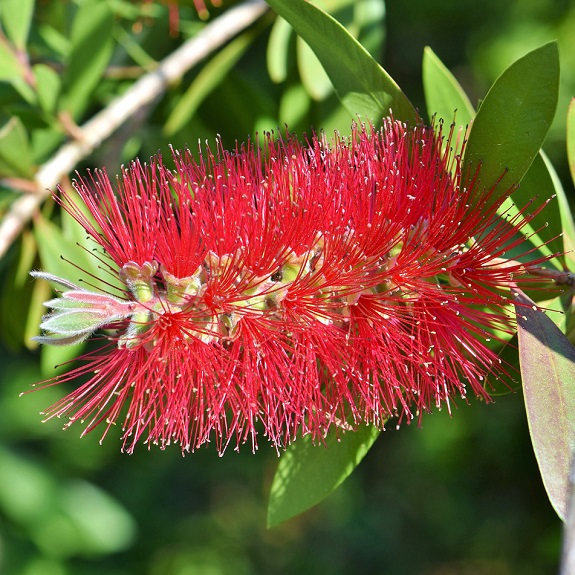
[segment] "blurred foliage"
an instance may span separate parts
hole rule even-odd
[[[62,434],[59,420],[41,424],[38,412],[65,393],[53,387],[18,397],[32,383],[53,375],[53,366],[75,355],[34,349],[29,340],[37,328],[47,287],[29,280],[28,270],[42,267],[73,279],[75,271],[60,255],[96,272],[97,263],[80,246],[84,235],[49,201],[0,262],[0,380],[0,573],[7,575],[172,575],[393,573],[398,575],[537,574],[556,570],[561,526],[546,498],[529,441],[523,405],[518,393],[497,398],[495,405],[461,405],[450,420],[446,411],[424,418],[421,432],[414,426],[382,434],[357,471],[320,506],[280,526],[266,531],[266,504],[278,457],[264,445],[254,456],[247,450],[218,458],[215,450],[202,450],[182,460],[179,450],[138,450],[134,456],[121,455],[113,430],[102,445],[97,431],[79,440],[77,428]],[[48,160],[79,126],[207,24],[197,17],[193,2],[178,1],[178,21],[174,23],[173,3],[92,0],[58,2],[50,0],[2,0],[0,8],[0,216],[21,192],[40,164]],[[105,167],[112,174],[136,155],[144,159],[150,155],[221,136],[225,145],[286,124],[292,132],[309,132],[311,127],[347,132],[351,116],[342,107],[308,49],[281,20],[269,13],[183,77],[159,101],[136,116],[77,167]],[[319,2],[360,39],[420,110],[424,110],[421,65],[424,46],[429,45],[463,85],[474,106],[504,67],[529,50],[556,37],[559,42],[562,74],[559,110],[545,146],[572,201],[574,196],[565,155],[565,118],[569,98],[575,94],[575,4],[566,0],[424,2],[392,0],[323,0]],[[234,2],[209,8],[212,22]]]

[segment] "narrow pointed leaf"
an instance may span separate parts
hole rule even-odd
[[[575,185],[575,98],[573,98],[570,103],[567,116],[567,149],[568,161],[572,179]]]
[[[563,262],[565,259],[570,260],[572,264],[571,269],[575,269],[575,225],[568,200],[560,179],[554,167],[544,152],[542,150],[539,155],[545,164],[555,194],[557,198],[555,203],[558,209],[548,212],[547,207],[543,212],[546,216],[551,233],[563,233],[556,243],[561,245],[561,251],[566,253],[560,258]],[[556,213],[558,210],[558,218]]]
[[[7,36],[15,45],[18,50],[24,51],[26,46],[27,41],[34,10],[34,0],[2,0],[0,11],[2,24]]]
[[[268,4],[281,16],[288,21],[298,34],[312,48],[328,75],[340,100],[352,116],[358,115],[377,122],[392,110],[395,118],[412,124],[417,122],[419,117],[413,106],[395,82],[349,32],[335,19],[304,0],[268,0]]]
[[[218,52],[202,69],[179,100],[167,119],[164,126],[164,133],[169,136],[177,132],[190,122],[202,102],[231,71],[252,43],[257,33],[251,30],[239,36]]]
[[[571,462],[575,447],[575,349],[564,335],[548,316],[538,309],[533,302],[520,289],[513,289],[517,317],[520,364],[529,429],[535,453],[546,491],[551,502],[558,515],[564,520],[568,504],[569,490],[568,486]]]
[[[320,502],[338,487],[352,472],[367,453],[379,435],[378,428],[364,426],[353,432],[339,433],[339,437],[332,431],[325,440],[326,445],[314,445],[308,435],[293,443],[281,457],[271,488],[268,510],[268,527],[281,523],[307,510]]]
[[[524,56],[509,67],[494,83],[481,105],[471,128],[464,158],[464,169],[470,174],[474,174],[477,166],[481,165],[480,181],[482,186],[490,190],[502,176],[498,189],[502,195],[512,186],[520,182],[542,146],[555,113],[557,104],[559,80],[559,64],[557,43],[548,43]]]
[[[36,90],[38,98],[38,102],[45,112],[52,114],[56,108],[57,103],[61,87],[61,78],[59,74],[50,67],[44,64],[38,64],[33,67],[34,76],[36,80]]]
[[[523,258],[517,258],[523,260],[532,260],[540,255],[547,256],[564,252],[561,234],[561,219],[558,200],[554,197],[558,194],[553,168],[549,162],[545,160],[542,153],[538,153],[523,178],[520,185],[506,201],[505,200],[498,210],[498,214],[507,219],[511,219],[517,215],[519,211],[523,210],[527,213],[533,212],[547,202],[545,208],[541,211],[527,224],[522,228],[521,233],[526,236],[536,252],[530,253]],[[527,253],[526,243],[518,246],[518,251],[515,255],[510,251],[506,257],[517,257],[518,253]]]
[[[75,119],[84,111],[98,84],[101,80],[113,52],[114,44],[113,32],[114,28],[114,16],[107,2],[101,2],[97,0],[84,0],[76,13],[71,32],[71,49],[68,62],[63,75],[63,90],[61,102],[61,109],[68,111]]]
[[[0,129],[0,176],[14,176],[28,179],[32,178],[34,165],[32,159],[32,153],[26,128],[23,122],[18,117],[14,116],[4,125]]]
[[[434,117],[443,119],[448,124],[455,120],[458,125],[469,125],[476,112],[465,92],[452,74],[430,47],[425,47],[424,52],[422,69],[424,90],[427,109],[430,120]]]

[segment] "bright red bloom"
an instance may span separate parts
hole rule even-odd
[[[122,174],[115,191],[106,174],[99,171],[74,185],[97,225],[63,191],[60,202],[104,249],[125,285],[124,294],[97,294],[37,271],[35,275],[56,281],[68,291],[46,305],[54,310],[44,318],[42,343],[68,343],[84,339],[97,329],[105,326],[109,344],[98,352],[84,355],[80,366],[52,383],[88,376],[88,380],[46,412],[49,417],[65,415],[88,422],[87,431],[104,421],[109,425],[123,417],[124,449],[131,452],[139,439],[164,446],[177,441],[186,452],[214,439],[221,453],[231,440],[237,446],[250,439],[255,448],[258,427],[276,447],[287,445],[299,433],[321,438],[333,425],[383,424],[391,416],[408,419],[470,391],[486,399],[484,376],[498,366],[497,358],[484,342],[494,329],[510,331],[512,323],[506,312],[508,284],[524,271],[519,263],[502,261],[524,219],[498,224],[494,213],[503,200],[483,190],[476,179],[463,183],[459,157],[429,128],[406,129],[401,123],[388,119],[381,130],[355,126],[349,140],[336,139],[332,144],[316,135],[304,146],[292,137],[266,140],[265,153],[249,144],[232,152],[207,150],[197,163],[190,152],[174,152],[175,170],[169,169],[156,157],[148,167],[134,161]]]

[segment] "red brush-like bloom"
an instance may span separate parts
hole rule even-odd
[[[33,275],[58,283],[64,290],[60,297],[46,303],[53,311],[43,319],[41,343],[74,343],[105,327],[109,345],[81,357],[82,365],[51,383],[87,376],[87,381],[47,411],[47,415],[88,421],[87,431],[105,421],[108,426],[123,417],[124,449],[130,453],[139,439],[163,446],[177,441],[186,452],[214,439],[221,453],[231,440],[237,446],[250,439],[255,449],[258,427],[277,448],[288,444],[299,432],[320,439],[333,425],[355,426],[363,422],[382,427],[390,415],[406,419],[469,392],[487,398],[484,375],[499,367],[497,357],[484,343],[493,331],[513,328],[506,311],[509,283],[525,272],[520,263],[504,261],[505,251],[516,245],[516,233],[525,223],[523,215],[499,225],[495,213],[503,199],[480,187],[478,177],[463,182],[459,155],[429,127],[408,128],[388,119],[381,130],[355,126],[349,140],[315,136],[303,146],[292,137],[266,139],[264,152],[251,145],[214,154],[208,149],[197,162],[189,152],[173,154],[176,169],[169,169],[156,157],[148,167],[135,162],[123,171],[115,190],[106,174],[99,171],[74,184],[93,219],[87,217],[64,191],[60,201],[105,251],[126,288],[122,294],[97,293],[39,271]]]

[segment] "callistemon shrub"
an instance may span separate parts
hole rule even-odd
[[[486,399],[485,375],[502,367],[486,342],[495,333],[508,332],[514,327],[507,313],[510,283],[522,280],[522,264],[504,260],[506,250],[516,246],[517,231],[526,223],[522,216],[499,225],[495,211],[508,194],[482,187],[480,170],[464,182],[458,146],[426,127],[407,128],[395,120],[386,120],[381,129],[355,125],[348,139],[315,135],[303,144],[292,136],[265,138],[261,149],[251,144],[231,150],[203,151],[198,162],[189,151],[173,153],[174,170],[155,157],[148,166],[133,162],[114,183],[100,170],[74,183],[84,208],[62,189],[59,201],[105,251],[110,269],[122,282],[123,290],[116,292],[103,278],[102,291],[89,290],[41,271],[32,275],[57,283],[61,294],[45,304],[52,311],[43,318],[41,344],[77,343],[97,333],[107,344],[81,357],[79,366],[47,383],[77,382],[76,389],[46,411],[47,417],[62,416],[85,422],[86,430],[118,423],[123,431],[123,449],[131,453],[138,441],[164,446],[177,442],[185,452],[212,440],[219,451],[248,442],[255,448],[260,433],[278,448],[307,433],[319,441],[332,427],[354,428],[364,423],[382,427],[391,416],[406,421],[470,392]]]

